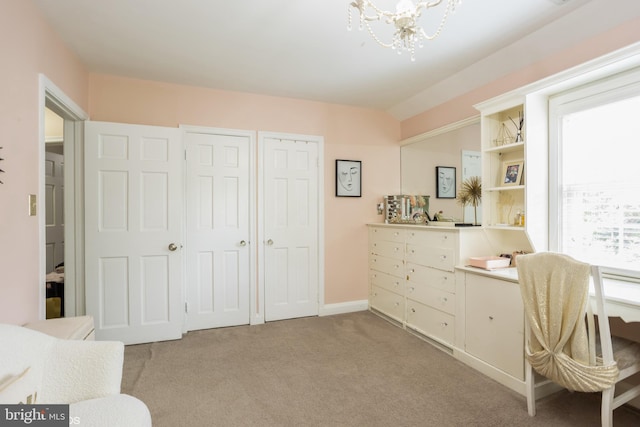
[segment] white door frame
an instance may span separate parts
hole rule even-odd
[[[229,135],[249,138],[249,197],[250,201],[249,212],[249,224],[250,278],[250,290],[249,294],[250,302],[250,324],[254,324],[254,319],[259,313],[257,278],[257,267],[256,265],[257,253],[256,249],[258,245],[257,235],[256,208],[256,172],[257,168],[256,159],[256,132],[243,130],[185,125],[178,125],[182,132],[182,141],[185,154],[184,164],[186,165],[186,133],[200,133],[222,135]],[[184,217],[182,233],[185,238],[185,249],[188,244],[186,227],[187,221],[187,201],[185,197],[184,210]],[[187,272],[185,267],[183,270],[183,284],[182,295],[185,302],[188,300],[187,278]],[[183,192],[186,197],[187,173],[186,167],[183,167],[183,179],[184,185]],[[187,321],[186,317],[183,321],[183,332],[187,333]],[[183,254],[187,254],[188,250],[183,250]],[[183,260],[183,264],[186,268],[186,260]],[[185,316],[189,315],[185,311]]]
[[[263,224],[265,215],[264,208],[264,179],[262,167],[264,163],[264,142],[267,138],[312,141],[318,143],[318,277],[318,306],[320,314],[324,306],[325,296],[324,270],[325,266],[324,249],[325,245],[324,238],[324,140],[322,136],[269,132],[258,132],[258,204],[257,215],[258,231],[257,247],[258,251],[258,266],[257,309],[251,319],[251,324],[260,324],[265,322],[265,282],[264,278],[265,268],[264,263],[265,251],[264,247],[265,237]]]
[[[64,179],[65,190],[64,199],[65,233],[65,316],[73,316],[84,314],[84,207],[83,188],[84,171],[83,164],[83,121],[88,120],[89,115],[58,87],[43,74],[39,74],[39,138],[38,161],[39,178],[37,200],[37,210],[39,233],[39,317],[43,320],[46,316],[46,291],[45,287],[46,267],[46,252],[45,248],[46,236],[45,213],[45,171],[44,167],[45,153],[45,105],[64,119],[64,160],[65,164]]]

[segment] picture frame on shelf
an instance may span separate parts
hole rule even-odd
[[[357,160],[350,160],[336,159],[336,182],[335,193],[336,197],[361,197],[362,162]]]
[[[436,166],[436,198],[452,199],[456,198],[456,167]]]
[[[524,165],[524,160],[513,160],[503,162],[503,172],[501,176],[501,186],[516,186],[521,185],[523,177]]]

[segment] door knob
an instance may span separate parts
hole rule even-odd
[[[176,251],[178,247],[175,243],[171,243],[168,245],[168,249],[173,252],[174,251]]]
[[[266,244],[270,246],[270,245],[274,245],[272,244],[274,243],[272,239],[268,239],[266,243]]]
[[[239,244],[241,245],[239,246],[243,246],[243,247],[247,245],[245,244],[247,244],[245,240],[241,240]]]

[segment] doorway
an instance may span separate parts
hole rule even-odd
[[[40,142],[39,153],[39,169],[40,184],[36,199],[39,230],[39,276],[41,280],[39,306],[40,318],[46,318],[47,282],[46,276],[50,269],[47,263],[47,215],[52,213],[46,206],[48,188],[46,182],[47,161],[46,114],[47,109],[62,119],[62,140],[56,142],[62,155],[62,163],[64,170],[60,197],[63,201],[58,206],[62,212],[57,213],[62,223],[66,225],[62,232],[63,250],[59,256],[64,260],[64,286],[57,291],[63,294],[65,317],[85,314],[84,301],[83,231],[83,201],[82,197],[83,177],[83,131],[83,121],[88,119],[88,115],[45,75],[39,74],[39,138]],[[52,261],[54,271],[56,264]]]
[[[45,181],[45,215],[46,290],[46,319],[64,317],[64,197],[64,119],[45,106],[45,157],[44,161]]]

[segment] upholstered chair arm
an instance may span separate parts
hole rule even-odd
[[[39,403],[72,403],[84,400],[102,397],[120,393],[124,352],[124,345],[120,342],[63,340],[57,340],[46,360],[42,387],[39,398]]]

